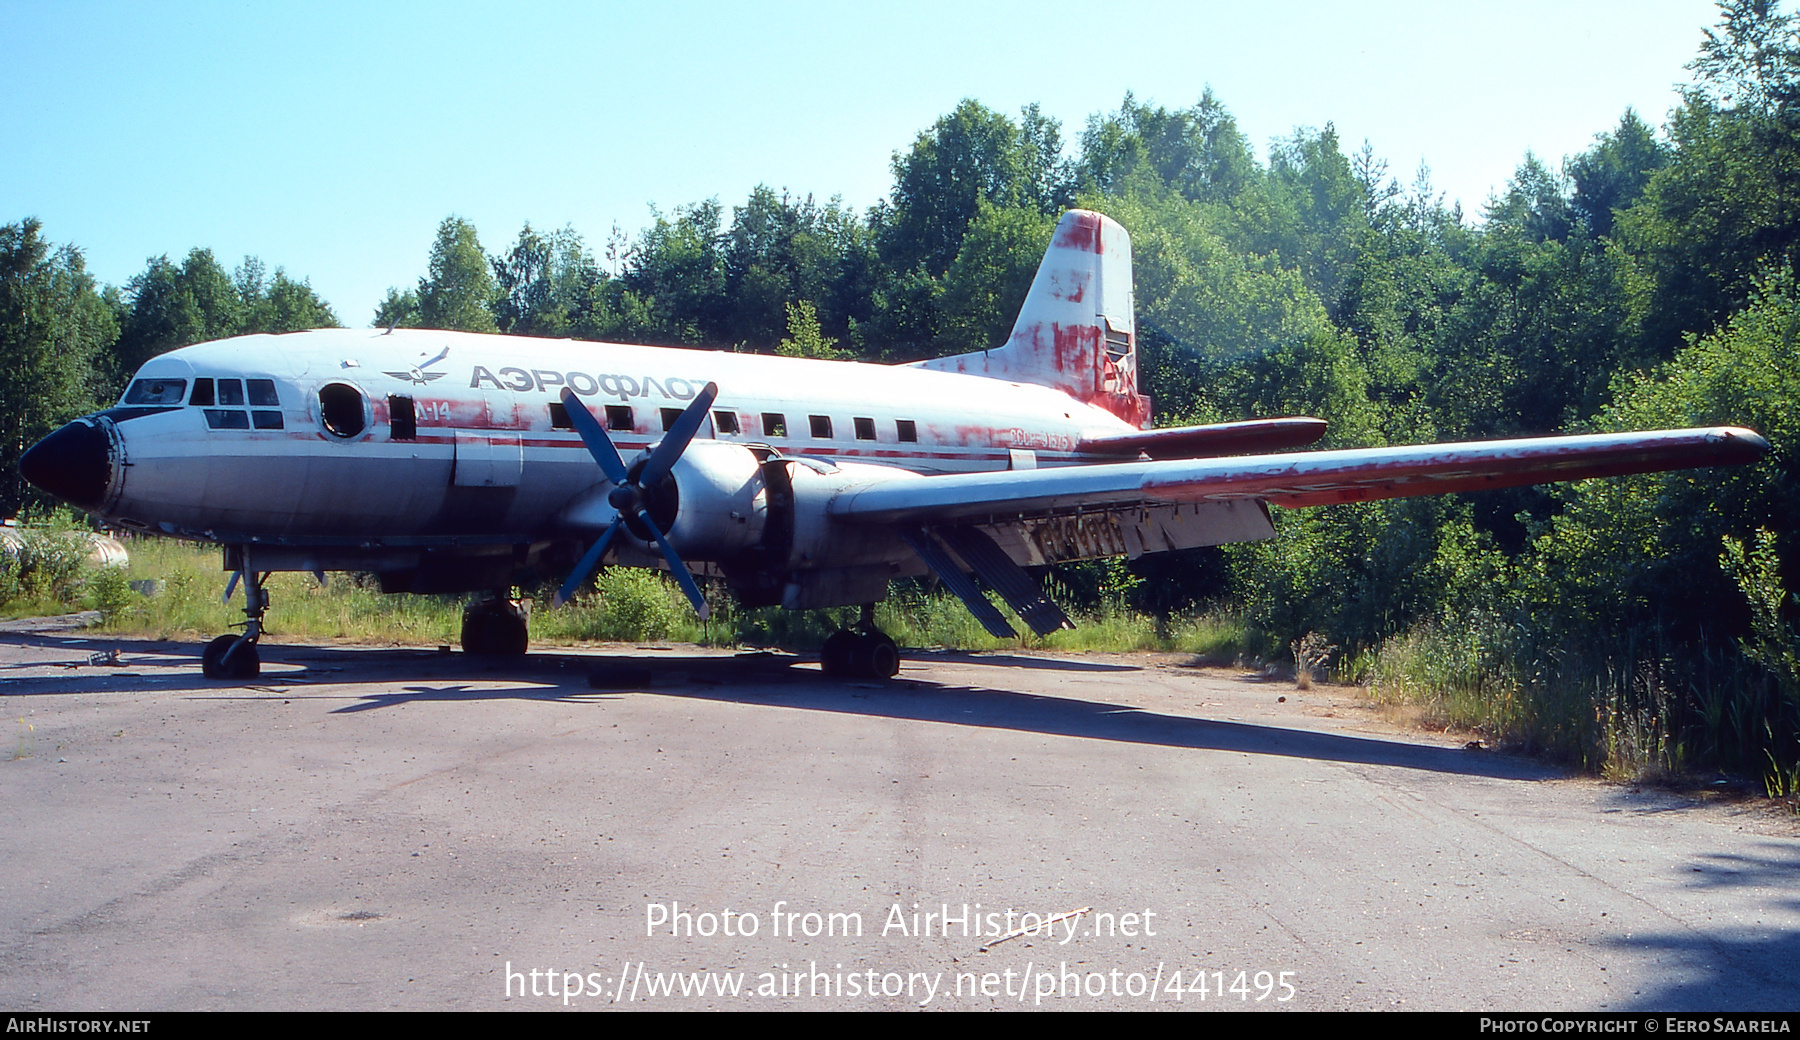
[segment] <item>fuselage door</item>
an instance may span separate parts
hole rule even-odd
[[[463,487],[518,487],[523,465],[523,445],[518,431],[457,429],[455,433],[455,453],[452,485]]]

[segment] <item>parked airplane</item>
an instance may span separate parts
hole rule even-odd
[[[991,587],[1040,635],[1069,623],[1024,568],[1065,561],[1156,552],[1273,536],[1269,503],[1293,507],[1752,461],[1769,448],[1752,430],[1718,428],[1282,454],[1318,440],[1326,424],[1305,417],[1150,430],[1151,401],[1138,393],[1130,242],[1122,227],[1100,214],[1073,210],[1062,218],[1007,343],[994,349],[900,366],[421,330],[327,330],[241,337],[182,348],[146,362],[116,407],[71,422],[27,451],[19,467],[31,483],[115,526],[221,545],[226,569],[246,586],[244,632],[217,637],[202,655],[208,677],[254,677],[271,571],[373,571],[385,592],[484,593],[466,609],[461,644],[470,653],[524,653],[528,628],[511,589],[550,575],[566,575],[557,603],[579,590],[601,563],[668,568],[703,618],[710,608],[693,575],[719,579],[742,603],[802,609],[862,605],[862,623],[829,639],[822,660],[830,673],[889,676],[899,668],[898,648],[873,625],[873,608],[894,578],[935,574],[996,636],[1015,634],[976,581]]]

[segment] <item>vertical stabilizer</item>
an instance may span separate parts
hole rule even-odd
[[[994,349],[918,362],[917,367],[1049,386],[1108,411],[1139,428],[1149,428],[1152,402],[1137,392],[1136,345],[1130,240],[1125,230],[1112,219],[1091,211],[1071,210],[1061,218],[1007,343]]]

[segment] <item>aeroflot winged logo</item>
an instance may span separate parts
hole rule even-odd
[[[425,371],[428,367],[445,359],[449,353],[449,348],[445,347],[436,356],[413,367],[408,371],[386,371],[385,374],[397,379],[407,380],[416,385],[424,385],[441,378],[447,373]]]

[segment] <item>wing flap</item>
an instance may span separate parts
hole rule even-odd
[[[1153,503],[1257,499],[1292,508],[1324,504],[1475,490],[1634,473],[1752,462],[1770,450],[1766,440],[1751,430],[1729,427],[1242,456],[1228,459],[1167,460],[927,477],[906,474],[844,491],[828,507],[833,516],[848,521],[946,523],[982,519],[1038,516],[1093,507],[1110,508]]]

